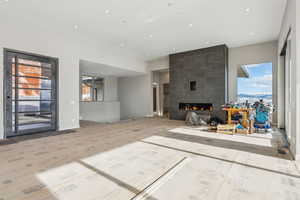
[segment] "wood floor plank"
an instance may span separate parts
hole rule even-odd
[[[89,122],[83,122],[78,130],[62,133],[45,133],[29,136],[24,136],[0,143],[0,200],[61,200],[65,199],[76,200],[80,192],[85,195],[79,199],[89,200],[89,199],[129,200],[145,187],[159,176],[167,171],[170,166],[187,155],[193,160],[184,168],[177,173],[168,185],[164,185],[148,199],[155,200],[164,200],[168,197],[193,200],[202,199],[269,199],[299,199],[299,192],[295,189],[299,187],[299,170],[289,156],[283,156],[278,154],[273,141],[268,146],[268,138],[263,138],[259,135],[252,139],[239,137],[230,143],[230,139],[225,136],[207,135],[212,133],[198,133],[197,127],[185,127],[184,122],[158,118],[145,118],[110,124],[104,124]],[[53,180],[54,174],[61,173],[65,176],[77,167],[78,178],[66,179],[65,184]],[[259,187],[269,184],[266,189],[267,194],[263,195],[264,190]],[[191,189],[183,187],[189,184],[194,185]],[[282,191],[276,193],[275,189],[283,187]],[[198,174],[197,179],[193,179],[193,174]],[[266,179],[273,179],[271,185]],[[122,189],[115,190],[116,186]],[[172,189],[177,186],[181,189]],[[258,179],[257,186],[254,182]],[[167,192],[172,192],[170,197]],[[169,131],[174,129],[178,132]],[[137,145],[130,148],[133,144]],[[248,140],[249,144],[245,145]]]

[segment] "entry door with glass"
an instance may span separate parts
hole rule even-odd
[[[57,59],[17,52],[5,50],[4,54],[5,66],[5,74],[4,96],[5,106],[4,110],[5,126],[5,133],[7,137],[35,133],[45,131],[57,130],[57,63]]]

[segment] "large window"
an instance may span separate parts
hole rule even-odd
[[[104,79],[101,77],[89,76],[83,75],[85,76],[81,76],[81,100],[84,101],[89,102],[100,101],[104,101]]]
[[[264,63],[260,64],[256,64],[243,66],[246,67],[249,74],[249,78],[238,78],[238,101],[242,103],[246,101],[250,102],[248,103],[253,103],[262,99],[265,103],[272,104],[272,63]]]

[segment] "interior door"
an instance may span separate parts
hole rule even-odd
[[[57,129],[57,59],[42,56],[38,56],[9,50],[5,50],[4,56],[5,64],[5,68],[4,79],[5,83],[4,88],[4,96],[5,106],[4,110],[5,126],[5,133],[6,137],[36,133],[44,131],[51,131]]]
[[[157,112],[157,87],[153,87],[153,112]]]

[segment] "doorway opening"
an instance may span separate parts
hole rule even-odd
[[[153,93],[152,91],[153,103],[153,115],[156,115],[162,117],[168,117],[169,115],[169,79],[170,81],[169,74],[169,70],[165,69],[166,70],[160,70],[154,71],[152,72],[153,78],[152,83]]]
[[[36,133],[46,131],[52,131],[57,130],[57,71],[58,59],[53,58],[5,49],[4,52],[5,71],[4,76],[4,82],[5,86],[4,91],[4,111],[5,133],[5,137],[18,136],[20,135]]]
[[[157,86],[155,85],[153,85],[153,112],[156,114],[158,110],[157,107]]]

